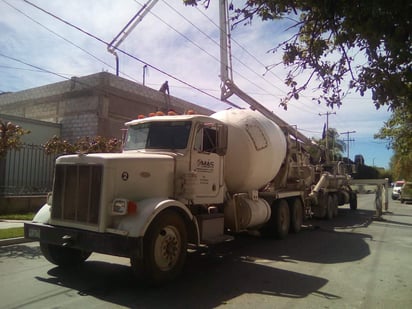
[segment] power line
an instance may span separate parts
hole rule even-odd
[[[178,30],[174,27],[169,24],[165,21],[159,16],[151,11],[149,13],[158,19],[163,23],[185,39],[196,47],[203,51],[205,53],[220,64],[221,60],[209,52],[184,34],[183,34]],[[252,81],[246,77],[242,74],[235,70],[232,70],[242,78],[246,80],[251,84],[265,92],[267,92],[267,90],[263,88],[258,84]],[[259,74],[255,72],[247,66],[244,63],[243,65],[256,74],[260,77],[262,78]],[[137,3],[141,5],[137,0],[133,0]],[[184,16],[179,13],[179,15],[186,19],[187,20]],[[275,97],[274,95],[268,92],[268,94]],[[189,21],[188,22],[192,25],[194,24],[193,23]],[[213,38],[212,41],[214,41]]]
[[[99,58],[80,46],[76,44],[57,33],[31,17],[5,0],[1,0],[5,3],[33,22],[45,29],[56,36],[73,46],[81,50],[96,60],[104,64],[109,67],[113,68],[114,67]]]
[[[202,93],[219,101],[221,99],[204,91],[200,88],[194,86],[152,65],[140,59],[121,49],[117,48],[117,50],[130,57],[133,59],[138,61],[175,80],[176,80],[192,89],[193,89]],[[24,0],[24,2],[49,15],[87,35],[108,46],[108,43],[93,34],[82,29],[45,10],[27,0]],[[203,51],[215,60],[220,63],[220,60],[218,59],[203,48],[198,44],[194,42],[188,37],[179,32],[177,29],[171,26],[157,15],[152,13],[156,17],[187,40]],[[237,72],[242,78],[246,79],[249,83],[254,85],[270,95],[276,97],[270,93],[265,89],[261,87],[247,78]],[[253,72],[262,78],[262,76],[255,71],[249,68]],[[112,66],[104,62],[103,63],[111,68]],[[214,41],[209,35],[208,38]],[[193,25],[193,23],[186,19],[189,22]],[[266,79],[262,79],[269,83]],[[82,47],[76,46],[80,49]],[[200,30],[197,26],[196,29]],[[206,35],[203,31],[202,33]],[[249,66],[243,64],[247,67]],[[63,37],[59,36],[63,39]],[[243,48],[245,51],[247,50]],[[256,60],[258,59],[254,57]],[[294,107],[296,106],[290,105]],[[138,3],[137,1],[134,2]],[[234,106],[233,104],[230,105]]]
[[[226,102],[222,102],[219,98],[204,91],[199,88],[192,85],[179,78],[174,76],[159,68],[129,53],[118,47],[117,46],[116,50],[143,64],[179,82],[195,90],[221,102],[227,104]],[[39,10],[52,17],[79,31],[88,36],[107,46],[109,43],[87,31],[75,25],[40,7],[34,4],[27,0],[23,0],[23,1]],[[231,103],[228,104],[237,107],[239,107],[235,105]]]
[[[260,65],[265,68],[265,70],[275,77],[283,83],[285,82],[271,70],[267,70],[267,66],[251,53],[243,46],[231,36],[231,40],[239,47],[248,55],[252,58]],[[232,57],[260,78],[267,82],[270,86],[275,88],[285,95],[287,94],[286,91],[276,86],[276,85],[264,78],[264,74],[260,74],[234,55]],[[203,12],[197,7],[196,8],[200,14],[201,14],[211,23],[219,30],[221,30],[221,26],[217,24]],[[298,104],[302,104],[302,107],[305,108],[308,112],[313,113],[313,111],[306,105],[300,101],[297,101]],[[269,95],[278,98],[273,93],[269,93],[266,89],[264,89],[259,86],[256,86],[265,92]],[[239,72],[233,71],[238,75],[246,80],[250,83],[256,85],[256,84],[252,82],[248,79],[238,73]],[[290,106],[294,108],[299,108],[292,104]],[[220,47],[221,44],[214,42]],[[305,96],[301,96],[302,97],[306,98]]]
[[[65,80],[70,80],[73,78],[71,77],[67,77],[60,73],[57,73],[41,67],[29,63],[23,60],[10,56],[4,54],[0,52],[0,57],[3,57],[9,59],[36,69],[41,72],[47,73],[58,76],[59,77]],[[119,97],[123,97],[120,94],[112,92],[111,90],[105,87],[104,88],[100,87],[98,87],[95,85],[90,84],[79,79],[76,79],[75,82],[83,86],[88,88],[92,88],[99,93],[103,94],[104,95],[111,94]],[[8,92],[1,91],[0,90],[0,94],[1,92],[6,93]]]
[[[16,70],[29,71],[33,72],[46,73],[42,71],[37,69],[33,70],[35,69],[31,69],[16,67],[10,66],[0,65],[0,68]]]
[[[22,60],[9,56],[6,55],[0,52],[0,56],[26,65],[41,71],[44,72],[57,76],[64,79],[71,79],[59,73],[54,72],[40,67],[35,65],[30,64]]]

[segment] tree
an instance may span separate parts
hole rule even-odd
[[[395,151],[391,161],[391,166],[394,178],[399,179],[407,179],[412,177],[412,112],[410,109],[402,107],[395,110],[389,119],[374,137],[378,139],[386,140],[388,144],[388,148],[391,148]]]
[[[401,155],[395,151],[395,152],[391,159],[390,164],[390,168],[392,176],[393,181],[405,179],[405,180],[412,181],[412,153]]]
[[[19,126],[14,124],[10,122],[4,122],[0,119],[0,158],[4,158],[9,150],[15,149],[19,149],[22,145],[21,137],[25,134],[31,133],[29,131],[24,129]]]
[[[342,155],[345,150],[345,142],[339,139],[339,134],[335,128],[328,128],[326,132],[325,131],[321,139],[317,139],[313,138],[313,142],[314,141],[323,148],[328,150],[327,155],[331,161],[337,161],[342,160],[343,155]]]
[[[406,155],[412,152],[412,112],[405,108],[399,108],[393,112],[391,116],[388,121],[384,122],[384,125],[377,134],[374,135],[375,138],[380,139],[386,140],[388,143],[388,147],[393,149],[400,155]]]
[[[312,83],[322,92],[317,99],[318,103],[325,102],[327,106],[340,106],[345,95],[352,89],[363,95],[368,91],[372,91],[372,99],[376,108],[387,106],[392,110],[402,107],[411,110],[412,92],[412,53],[411,30],[412,2],[405,0],[344,0],[247,0],[243,6],[239,7],[230,6],[234,13],[232,20],[235,25],[242,23],[249,24],[256,15],[263,20],[274,20],[282,18],[294,19],[293,25],[288,29],[292,32],[290,37],[273,48],[272,52],[283,51],[283,63],[290,68],[285,81],[291,90],[281,103],[285,108],[292,98],[298,99],[300,94]],[[296,79],[304,71],[308,72],[308,79],[299,85]],[[188,5],[195,5],[200,0],[183,0]],[[344,92],[342,88],[348,78],[350,81]]]
[[[351,175],[355,179],[378,179],[380,178],[380,174],[378,170],[374,167],[369,166],[365,165],[359,165],[357,168],[357,172]]]

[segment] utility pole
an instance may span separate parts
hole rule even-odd
[[[319,113],[319,116],[326,116],[326,132],[325,136],[326,152],[326,160],[329,161],[328,144],[328,137],[329,119],[329,115],[333,115],[332,114],[336,115],[336,112],[329,112],[329,111],[325,113]]]
[[[347,132],[342,132],[339,134],[346,134],[347,136],[345,140],[343,141],[347,142],[347,156],[348,160],[350,160],[349,157],[349,152],[350,154],[349,150],[350,146],[349,146],[351,141],[355,141],[354,139],[350,139],[349,136],[349,134],[356,133],[356,131],[345,131]]]

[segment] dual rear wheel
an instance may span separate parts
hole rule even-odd
[[[304,215],[303,209],[303,205],[300,198],[293,198],[288,200],[282,199],[275,201],[271,206],[271,210],[272,214],[270,219],[261,230],[261,233],[266,236],[274,237],[278,239],[282,239],[286,238],[289,232],[294,233],[298,233],[301,229],[303,221]]]
[[[338,215],[338,198],[337,194],[333,193],[328,193],[320,192],[318,196],[318,204],[314,210],[314,216],[317,218],[330,220]]]

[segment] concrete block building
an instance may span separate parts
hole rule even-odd
[[[0,114],[33,119],[61,125],[61,137],[70,141],[86,136],[121,137],[121,131],[125,122],[136,118],[140,114],[147,114],[158,110],[166,112],[171,109],[183,114],[186,110],[192,109],[201,114],[210,115],[212,111],[153,89],[106,72],[103,72],[83,77],[74,77],[69,80],[13,93],[0,94]]]

